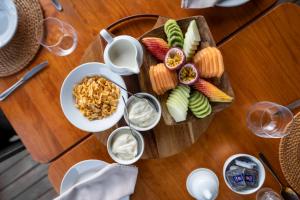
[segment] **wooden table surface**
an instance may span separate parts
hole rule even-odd
[[[74,68],[79,65],[81,57],[84,51],[97,35],[100,29],[121,18],[129,15],[143,13],[153,13],[176,18],[195,15],[204,15],[206,18],[216,41],[220,41],[270,7],[277,1],[275,0],[253,0],[245,5],[235,8],[215,8],[199,10],[185,10],[180,8],[180,0],[166,0],[162,1],[150,0],[127,0],[126,3],[122,0],[87,0],[83,1],[73,0],[60,0],[64,8],[64,12],[57,12],[53,6],[50,0],[40,0],[46,16],[50,16],[57,17],[68,22],[74,26],[78,33],[79,43],[77,48],[74,53],[66,57],[58,57],[49,53],[46,49],[42,49],[28,68],[15,75],[5,78],[0,78],[0,91],[4,90],[11,85],[33,66],[45,60],[49,60],[49,67],[35,77],[15,92],[10,97],[0,104],[0,106],[25,145],[28,150],[36,161],[43,163],[49,162],[90,134],[79,130],[71,125],[64,116],[60,107],[59,98],[60,89],[63,81],[67,74]],[[151,28],[155,21],[146,21],[142,23],[137,23],[135,28],[128,30],[128,33],[135,36]],[[126,26],[122,29],[126,31]]]
[[[189,173],[196,168],[203,167],[212,169],[218,176],[220,183],[220,191],[218,199],[254,199],[255,195],[240,196],[230,191],[225,184],[222,174],[222,168],[225,161],[229,156],[239,153],[247,153],[257,156],[259,152],[263,152],[270,161],[281,178],[284,179],[281,173],[278,157],[278,147],[280,140],[276,139],[265,139],[257,137],[247,129],[245,120],[247,109],[256,102],[266,100],[285,105],[299,98],[300,94],[300,87],[298,83],[300,79],[300,70],[299,66],[300,60],[300,41],[299,37],[300,31],[300,7],[292,4],[283,4],[260,19],[220,46],[224,59],[225,65],[231,81],[236,97],[235,101],[231,107],[216,115],[207,132],[202,135],[196,143],[186,150],[174,156],[162,159],[153,159],[141,160],[135,164],[139,167],[139,174],[135,192],[131,199],[192,199],[186,191],[185,182]],[[57,191],[63,176],[69,167],[82,160],[91,159],[99,159],[111,162],[104,146],[92,135],[50,165],[48,173],[50,180]],[[279,192],[279,186],[267,170],[265,185]]]

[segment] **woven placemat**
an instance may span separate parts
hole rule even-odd
[[[8,76],[13,74],[19,71],[28,65],[29,63],[34,57],[38,51],[40,45],[36,40],[36,35],[42,35],[42,28],[38,28],[40,23],[43,19],[43,14],[38,0],[14,0],[16,5],[18,13],[18,27],[16,33],[10,42],[4,47],[0,49],[0,77]]]
[[[279,157],[281,168],[286,179],[290,186],[299,194],[300,194],[300,113],[298,113],[294,118],[294,122],[290,134],[281,139],[279,150]]]

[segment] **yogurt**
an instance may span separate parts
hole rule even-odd
[[[123,130],[122,132],[116,135],[112,143],[112,147],[111,149],[113,154],[118,158],[124,160],[131,160],[135,158],[137,156],[138,152],[138,146],[136,138],[131,134],[130,130]]]
[[[149,127],[150,126],[155,123],[156,120],[158,116],[158,112],[156,111],[154,107],[149,100],[137,98],[135,98],[130,104],[128,108],[128,118],[130,122],[131,123],[136,126],[143,128]]]

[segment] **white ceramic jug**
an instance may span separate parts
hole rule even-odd
[[[121,75],[125,75],[138,74],[140,71],[140,67],[142,63],[143,52],[141,44],[134,38],[130,36],[124,35],[118,36],[113,38],[108,32],[108,31],[104,29],[100,31],[100,35],[106,40],[107,44],[104,51],[104,59],[105,63],[111,67],[111,70]]]

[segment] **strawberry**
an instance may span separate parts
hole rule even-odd
[[[151,54],[159,60],[162,61],[164,61],[165,56],[167,53],[169,49],[169,47],[166,41],[161,38],[151,37],[146,37],[142,39],[142,42]]]
[[[215,102],[232,102],[233,98],[225,93],[209,82],[202,79],[200,79],[194,84],[194,88],[198,90],[208,97],[210,101]]]

